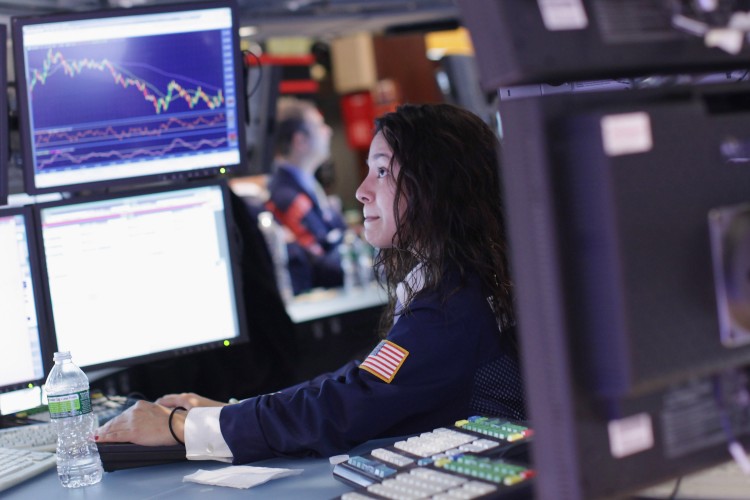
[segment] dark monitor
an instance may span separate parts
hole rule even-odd
[[[560,94],[511,100],[499,103],[504,132],[502,168],[528,405],[535,436],[533,455],[537,478],[537,498],[557,500],[619,498],[647,486],[730,460],[729,446],[736,451],[750,436],[750,279],[750,86],[744,83],[696,88]]]
[[[52,361],[44,339],[47,332],[40,295],[41,287],[38,256],[35,237],[35,232],[31,210],[27,208],[2,208],[0,212],[0,292],[0,393],[30,387],[43,383],[47,373],[45,361]]]
[[[12,19],[18,95],[19,120],[27,191],[31,194],[102,189],[117,184],[142,184],[174,179],[208,177],[244,169],[245,160],[244,103],[236,3],[222,0],[215,2],[17,18]]]
[[[0,53],[0,205],[7,204],[10,190],[9,153],[10,149],[9,130],[9,122],[7,88],[8,79],[7,70],[7,62],[6,58],[7,54],[6,50],[1,50]],[[4,24],[0,24],[0,40],[7,41],[7,29]]]
[[[188,187],[159,189],[126,195],[63,200],[36,205],[41,227],[46,297],[57,350],[70,351],[79,366],[87,368],[122,366],[219,347],[246,341],[247,336],[233,220],[226,183],[212,182]]]
[[[463,22],[470,32],[480,69],[481,82],[484,89],[490,91],[502,86],[545,82],[554,83],[668,73],[692,72],[696,67],[709,72],[748,66],[750,62],[750,47],[742,27],[732,17],[745,18],[742,2],[722,1],[715,2],[656,0],[623,1],[615,0],[540,1],[518,0],[458,0]],[[733,22],[737,27],[734,31],[725,29]]]
[[[272,172],[275,152],[276,110],[282,71],[281,65],[263,64],[259,62],[248,70],[248,101],[250,121],[247,128],[248,160],[248,173],[252,175],[265,174]]]
[[[459,54],[447,54],[440,59],[435,74],[436,81],[445,101],[471,111],[489,123],[495,109],[490,98],[481,88],[479,82],[479,74],[476,59],[473,55]]]

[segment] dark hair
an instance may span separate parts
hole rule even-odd
[[[276,126],[274,137],[276,152],[284,156],[289,155],[294,135],[299,132],[309,134],[305,113],[310,109],[316,109],[314,104],[310,101],[300,99],[293,97],[286,96],[281,98],[277,101]]]
[[[377,254],[376,265],[384,273],[382,277],[391,299],[395,303],[395,288],[418,263],[422,265],[425,281],[424,290],[436,287],[441,280],[447,264],[456,266],[463,281],[469,272],[478,273],[486,294],[490,296],[499,325],[504,330],[513,324],[512,288],[508,265],[498,166],[499,143],[493,130],[473,113],[449,104],[426,104],[422,105],[404,105],[376,120],[376,134],[381,132],[393,153],[390,169],[396,161],[401,168],[396,181],[394,205],[397,227],[393,248],[383,249]],[[393,304],[385,312],[381,326],[384,331],[392,324]],[[407,305],[416,291],[407,289]],[[401,213],[396,208],[403,205],[407,208]]]

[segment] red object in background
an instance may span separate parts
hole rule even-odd
[[[282,66],[281,80],[279,84],[279,93],[283,95],[288,94],[316,94],[319,90],[319,83],[310,76],[310,67],[315,64],[315,57],[311,54],[293,55],[273,55],[263,54],[258,57],[252,54],[245,54],[244,62],[247,67],[270,65]]]
[[[368,91],[347,94],[341,98],[341,111],[345,127],[348,144],[355,149],[368,149],[371,142],[375,116],[375,109],[372,94]]]
[[[319,90],[319,85],[317,81],[311,80],[303,80],[300,79],[296,80],[282,80],[279,85],[279,92],[284,95],[289,94],[316,94]]]

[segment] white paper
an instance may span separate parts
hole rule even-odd
[[[608,431],[610,443],[610,449],[612,456],[619,459],[628,456],[650,449],[654,446],[654,442],[653,427],[650,415],[643,413],[616,420],[609,421],[608,426]]]
[[[291,469],[273,468],[249,466],[232,466],[209,471],[201,469],[192,474],[184,476],[183,482],[194,482],[202,484],[246,489],[255,486],[262,484],[270,480],[299,474],[304,470],[300,469]]]
[[[647,152],[653,148],[653,140],[650,117],[646,112],[632,112],[630,113],[616,114],[604,116],[601,120],[601,128],[604,152],[609,156],[627,155]]]
[[[542,19],[547,30],[552,31],[574,30],[583,29],[588,26],[588,20],[582,0],[537,0],[542,15]]]

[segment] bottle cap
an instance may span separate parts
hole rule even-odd
[[[56,352],[55,351],[53,360],[56,361],[68,359],[72,358],[71,357],[71,355],[69,351],[62,351],[60,352]]]

